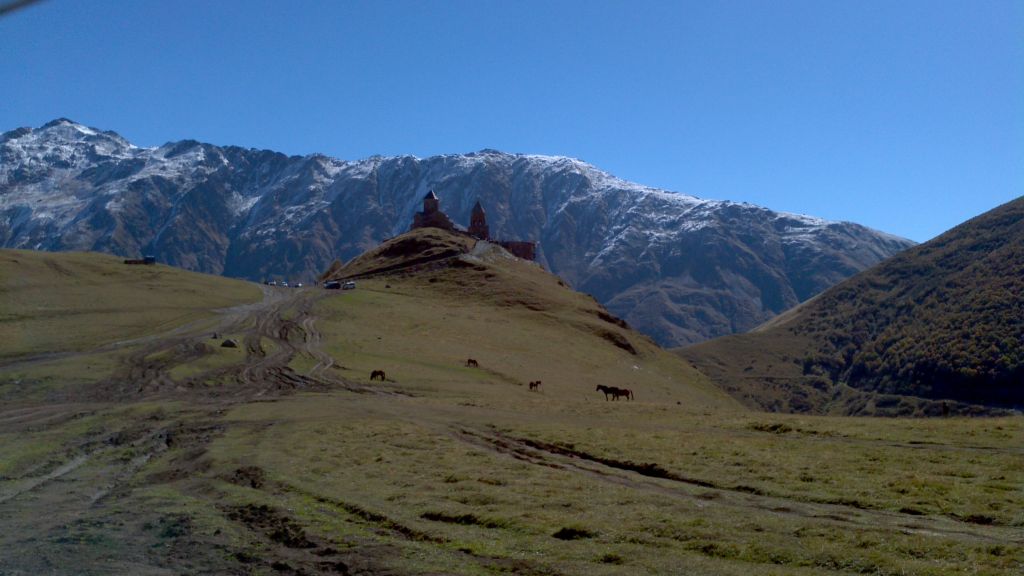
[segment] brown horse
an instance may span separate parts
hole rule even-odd
[[[466,360],[466,366],[469,367],[479,367],[479,364],[477,360],[470,358]]]
[[[533,381],[529,382],[529,390],[533,391],[534,390],[539,390],[542,383],[542,382],[538,380],[539,381]]]
[[[370,376],[370,380],[372,381],[379,378],[379,380],[384,381],[386,378],[385,372],[382,370],[373,370]]]
[[[617,401],[621,397],[626,397],[628,401],[633,399],[633,394],[631,390],[627,389],[622,389],[611,386],[597,385],[595,390],[605,393],[606,401],[610,398]]]

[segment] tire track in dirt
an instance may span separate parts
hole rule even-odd
[[[305,337],[297,332],[295,323],[284,318],[285,313],[296,304],[296,298],[289,298],[275,303],[256,317],[255,326],[244,337],[247,356],[245,365],[237,375],[237,379],[244,389],[255,390],[254,396],[261,397],[275,390],[279,391],[301,388],[308,384],[314,386],[320,383],[308,381],[298,376],[287,366],[299,349],[291,340],[293,336]],[[273,349],[268,353],[262,344],[265,338],[273,344]]]
[[[124,483],[152,457],[167,448],[167,431],[161,427],[150,431],[145,424],[136,422],[92,436],[74,446],[67,446],[64,460],[24,471],[19,477],[7,480],[8,486],[0,491],[0,505],[31,492],[43,490],[52,482],[62,480],[90,462],[104,461],[106,466],[110,466],[110,479],[97,488],[88,502],[89,507]],[[108,454],[127,447],[140,453],[127,460],[116,458],[111,466]]]
[[[328,369],[339,364],[336,359],[322,349],[323,334],[316,328],[315,303],[329,294],[323,292],[302,291],[280,308],[269,314],[269,321],[260,328],[264,336],[274,342],[280,355],[273,363],[274,367],[271,371],[272,377],[291,385],[298,382],[309,389],[340,388],[351,392],[384,395],[407,395],[400,392],[357,384],[333,373]],[[318,362],[304,374],[299,373],[287,365],[298,354],[306,354]],[[290,311],[294,313],[294,317],[290,319],[284,316]]]
[[[92,403],[85,405],[78,403],[32,407],[18,407],[0,413],[0,428],[13,431],[50,429],[104,407],[151,397],[186,392],[193,401],[215,401],[208,409],[213,413],[221,413],[226,406],[256,398],[288,393],[299,390],[322,390],[341,388],[365,393],[374,389],[357,386],[331,375],[302,375],[287,366],[295,354],[304,351],[319,358],[322,368],[333,365],[334,359],[317,348],[323,339],[314,328],[313,305],[321,295],[265,292],[267,297],[258,305],[248,305],[232,312],[219,326],[220,330],[245,333],[246,359],[243,364],[213,371],[216,375],[232,377],[238,385],[224,394],[207,395],[185,382],[175,382],[168,374],[175,366],[198,359],[209,352],[207,329],[199,334],[155,337],[146,344],[125,356],[112,376],[98,386],[82,392]],[[0,494],[0,504],[69,474],[103,451],[109,442],[98,440],[88,442],[99,447],[87,450],[81,445],[61,462],[41,466],[42,470],[27,470],[19,479],[8,479],[9,484]],[[166,448],[162,442],[128,461],[114,473],[112,479],[96,491],[92,501],[100,500],[144,466],[152,456]],[[268,354],[261,343],[264,338],[273,343],[274,349]],[[209,371],[189,380],[200,383],[210,375]],[[290,310],[296,314],[295,320],[284,317]]]
[[[313,305],[324,295],[318,291],[299,291],[264,288],[264,301],[228,310],[214,325],[208,322],[118,344],[129,348],[112,375],[97,384],[70,391],[68,402],[60,405],[19,406],[0,411],[0,428],[13,432],[54,430],[75,417],[142,401],[187,398],[190,409],[174,418],[177,424],[163,418],[133,417],[100,435],[66,444],[37,466],[23,470],[18,478],[0,478],[0,514],[20,518],[20,538],[29,537],[47,553],[22,567],[40,568],[60,559],[62,554],[44,544],[79,526],[99,526],[117,516],[117,507],[110,502],[130,502],[136,487],[171,482],[200,499],[210,497],[195,480],[210,464],[206,451],[209,444],[228,429],[222,417],[231,405],[303,391],[343,390],[388,393],[355,384],[327,371],[336,361],[322,349],[323,336],[317,331]],[[243,362],[203,372],[185,379],[172,379],[172,370],[214,352],[211,332],[238,334],[245,354]],[[190,558],[210,555],[186,534],[173,540],[167,561],[187,566]],[[300,374],[288,365],[301,352],[318,360],[309,374]],[[36,517],[30,513],[35,502],[55,502],[55,513]],[[315,571],[344,571],[344,565],[331,566],[325,557],[307,566]],[[139,536],[143,540],[125,545],[144,555],[153,535]],[[161,513],[138,512],[157,525],[166,519]],[[270,557],[270,569],[284,557]],[[135,559],[143,558],[134,552],[126,552]],[[153,461],[162,462],[154,472]]]
[[[62,464],[49,472],[39,476],[23,478],[12,487],[7,488],[0,492],[0,505],[19,496],[40,487],[49,482],[56,480],[77,469],[88,461],[92,454],[81,454]]]
[[[317,360],[317,364],[312,367],[307,374],[312,377],[316,377],[322,375],[329,369],[336,365],[334,358],[321,350],[322,339],[322,334],[315,328],[315,317],[308,315],[302,319],[302,327],[308,338],[306,342],[305,351]]]
[[[224,309],[222,317],[212,325],[208,319],[137,339],[115,343],[87,352],[62,353],[22,360],[1,369],[125,348],[129,348],[110,376],[95,385],[78,388],[64,393],[69,401],[120,402],[131,399],[187,393],[190,400],[208,400],[236,402],[302,391],[341,389],[359,393],[390,393],[386,391],[356,384],[328,370],[338,362],[322,349],[323,337],[316,327],[314,304],[326,295],[320,291],[285,289],[263,286],[264,298],[261,302]],[[170,374],[175,368],[214,353],[219,342],[210,340],[211,333],[239,334],[245,353],[244,362],[230,366],[214,368],[176,381]],[[289,366],[297,354],[308,354],[317,363],[303,375]]]
[[[159,410],[136,414],[78,439],[62,448],[67,460],[42,475],[38,471],[18,484],[17,493],[6,492],[0,503],[0,516],[18,527],[16,532],[0,530],[0,549],[19,550],[19,554],[0,556],[0,574],[85,573],[156,573],[154,566],[178,566],[174,573],[191,573],[196,565],[224,566],[218,547],[194,538],[189,530],[180,530],[176,522],[183,520],[187,529],[190,521],[186,515],[150,508],[146,496],[135,498],[135,490],[161,483],[192,479],[205,464],[206,445],[227,428],[219,420],[222,413],[216,410],[191,411],[169,415]],[[108,543],[115,555],[99,557],[83,554],[82,542],[95,538]],[[211,568],[208,573],[240,573]],[[150,465],[154,460],[163,463],[154,471]],[[111,565],[112,557],[120,564]]]
[[[246,364],[237,375],[237,379],[244,389],[255,390],[254,397],[260,397],[299,390],[314,390],[341,389],[359,393],[379,392],[372,388],[361,386],[327,372],[327,368],[336,365],[335,359],[321,349],[322,336],[315,326],[314,305],[324,294],[311,291],[302,291],[270,306],[255,319],[255,326],[246,334],[245,341],[247,356]],[[299,354],[306,354],[317,360],[317,364],[305,374],[301,374],[288,365]],[[268,352],[263,348],[263,340],[269,341],[274,347]]]
[[[664,469],[656,464],[617,460],[596,456],[564,446],[509,436],[493,431],[472,430],[461,426],[451,433],[456,439],[477,447],[533,464],[580,474],[625,487],[693,501],[701,508],[708,506],[725,506],[828,523],[841,527],[878,530],[885,528],[905,533],[973,540],[987,543],[1018,544],[1024,535],[1021,530],[1002,526],[980,526],[946,517],[922,516],[876,509],[850,504],[809,501],[767,494],[756,488],[741,485],[731,486],[700,479],[688,478]]]
[[[224,516],[263,538],[262,562],[266,563],[268,554],[278,566],[275,570],[284,571],[284,566],[296,571],[309,570],[315,573],[374,574],[401,574],[389,566],[389,558],[401,554],[401,548],[388,540],[392,539],[448,547],[453,544],[450,539],[410,525],[401,520],[357,504],[309,491],[295,485],[281,481],[268,482],[260,468],[237,469],[230,482],[274,494],[290,494],[315,502],[318,513],[333,517],[341,517],[374,533],[375,537],[349,536],[337,541],[303,528],[285,509],[264,504],[246,504],[220,508]],[[458,554],[461,565],[475,564],[489,573],[512,573],[524,576],[559,576],[563,573],[539,561],[481,554],[465,548],[448,552]],[[343,550],[335,549],[339,544],[343,544]]]
[[[265,287],[265,298],[261,303],[232,309],[216,326],[187,333],[175,330],[167,334],[147,339],[147,343],[127,354],[110,378],[83,394],[90,400],[110,401],[187,392],[190,400],[213,400],[232,403],[301,391],[345,389],[355,392],[368,392],[373,389],[357,385],[327,371],[336,361],[321,349],[322,336],[315,328],[313,305],[323,295],[313,291],[293,292]],[[239,364],[211,369],[177,381],[169,375],[175,367],[192,362],[215,352],[209,337],[211,332],[240,334],[246,359]],[[298,353],[305,353],[318,360],[315,368],[304,375],[288,365]],[[206,386],[214,381],[217,386]]]
[[[190,409],[169,419],[133,416],[116,428],[64,446],[35,468],[22,470],[19,478],[0,479],[0,514],[20,517],[21,532],[40,544],[38,560],[23,564],[23,568],[45,568],[50,562],[62,562],[63,553],[46,544],[68,532],[116,521],[118,504],[132,501],[136,487],[170,483],[200,499],[209,498],[208,487],[198,476],[211,465],[206,450],[211,442],[228,429],[222,417],[234,405],[305,391],[347,390],[352,392],[391,395],[397,392],[352,383],[329,370],[337,361],[323,350],[323,338],[316,326],[315,303],[326,295],[317,290],[264,289],[264,301],[228,310],[218,322],[179,328],[131,342],[111,376],[96,384],[69,391],[66,404],[0,408],[0,429],[16,432],[54,430],[78,416],[152,400],[187,400]],[[171,371],[214,352],[220,341],[211,341],[211,332],[234,335],[243,345],[244,361],[175,380]],[[201,557],[224,564],[224,560],[192,539],[187,531],[167,542],[166,562],[187,567],[192,558]],[[144,534],[139,541],[126,542],[125,557],[141,561],[147,546],[156,545],[164,535]],[[313,571],[344,571],[346,566],[326,557],[303,565]],[[316,365],[304,375],[289,366],[298,353],[316,358]],[[145,517],[152,526],[171,521],[163,513],[139,511],[132,521]],[[57,506],[53,514],[35,517],[30,512],[35,502],[52,502]],[[268,557],[269,569],[287,566],[289,555],[272,553]],[[0,535],[0,546],[9,540]],[[348,567],[360,566],[357,558]]]

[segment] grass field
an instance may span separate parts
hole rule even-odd
[[[767,414],[748,410],[714,387],[688,364],[619,324],[587,296],[577,294],[531,264],[497,258],[491,253],[434,263],[400,274],[359,280],[356,291],[275,290],[247,314],[196,312],[242,345],[222,350],[210,340],[208,325],[182,329],[169,325],[138,346],[32,364],[52,391],[70,371],[61,363],[91,361],[91,376],[63,385],[83,392],[54,400],[32,395],[30,383],[11,384],[17,364],[0,369],[0,515],[16,530],[0,530],[0,573],[506,574],[1019,574],[1024,568],[1024,426],[1022,418],[879,419]],[[606,401],[597,383],[632,388],[635,400]],[[371,370],[385,370],[385,381],[369,380]],[[235,305],[259,293],[240,290]],[[118,338],[107,334],[85,348]],[[541,379],[539,392],[525,385]]]
[[[943,427],[896,420],[870,422],[821,418],[706,415],[649,404],[609,408],[584,401],[529,404],[529,410],[461,405],[432,399],[393,398],[387,405],[367,396],[296,397],[273,405],[250,405],[230,413],[234,431],[213,443],[210,454],[224,477],[239,469],[260,469],[266,484],[234,494],[243,502],[289,510],[308,531],[359,554],[366,538],[404,551],[385,565],[411,572],[489,573],[496,559],[518,564],[524,573],[707,573],[744,574],[821,573],[926,574],[1015,573],[1024,559],[1019,541],[1024,525],[1021,503],[1020,421],[993,420],[991,430],[966,439],[961,433],[977,429],[977,422],[956,420]]]
[[[165,331],[170,328],[212,317],[215,309],[261,299],[259,288],[253,284],[207,275],[190,273],[162,265],[146,266],[128,266],[117,257],[88,253],[66,253],[54,254],[24,250],[1,250],[0,255],[0,346],[0,359],[6,360],[23,356],[90,350],[105,345]]]

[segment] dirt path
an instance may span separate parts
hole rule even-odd
[[[322,376],[329,369],[336,365],[335,359],[331,356],[321,350],[322,338],[322,334],[315,328],[315,320],[313,316],[309,315],[304,318],[302,322],[302,328],[308,337],[306,343],[306,351],[316,359],[317,363],[307,374],[312,377]]]
[[[322,349],[322,336],[317,329],[312,307],[325,293],[315,290],[300,290],[264,287],[265,296],[262,302],[226,309],[215,323],[178,327],[162,334],[132,341],[133,348],[123,357],[114,373],[101,385],[81,392],[75,399],[102,402],[122,402],[126,400],[187,394],[189,401],[206,401],[235,403],[299,391],[338,389],[367,393],[370,389],[348,381],[329,370],[337,361]],[[172,378],[171,373],[175,368],[214,353],[224,340],[212,338],[213,334],[236,336],[246,355],[241,363],[194,373],[187,377]],[[303,375],[289,365],[298,354],[305,354],[316,360],[314,367]],[[129,347],[129,342],[120,342],[115,347]]]
[[[0,531],[0,550],[25,550],[23,556],[0,558],[0,573],[69,573],[64,563],[68,557],[87,562],[93,548],[78,544],[78,532],[110,537],[119,531],[167,521],[164,513],[142,509],[126,515],[124,503],[132,501],[132,491],[153,483],[183,481],[202,469],[206,446],[228,428],[222,418],[229,406],[301,391],[344,389],[363,392],[368,390],[329,371],[336,361],[321,348],[322,337],[317,330],[313,309],[323,292],[265,287],[262,302],[225,309],[217,320],[189,324],[144,338],[110,344],[102,351],[127,350],[113,374],[100,383],[67,393],[60,403],[0,407],[0,434],[33,438],[58,435],[78,418],[99,414],[111,414],[92,430],[69,437],[33,465],[0,480],[0,517],[16,520],[17,533]],[[239,335],[244,361],[181,378],[171,376],[175,368],[213,354],[224,338],[212,339],[212,333]],[[123,568],[126,573],[163,573],[146,561],[149,547],[161,545],[164,537],[159,534],[131,534],[118,544],[119,556],[140,563]],[[217,566],[227,554],[184,537],[175,537],[167,561],[178,568],[193,562]],[[136,415],[131,407],[152,405],[154,400],[184,400],[185,412]],[[298,353],[316,358],[317,364],[305,375],[288,366]],[[55,358],[50,355],[24,361],[43,362]],[[96,559],[96,566],[108,568],[108,560]],[[156,474],[149,463],[160,460]]]
[[[99,385],[74,393],[77,397],[68,402],[0,408],[0,433],[34,433],[58,429],[74,419],[102,410],[140,401],[186,396],[199,413],[222,414],[228,406],[254,399],[302,390],[323,390],[339,388],[362,392],[367,389],[326,372],[335,360],[319,348],[323,337],[316,331],[312,308],[322,294],[315,291],[295,291],[266,289],[263,302],[227,309],[213,331],[206,327],[179,327],[160,335],[149,337],[125,356],[112,376]],[[75,470],[93,457],[92,451],[79,448],[67,452],[66,458],[49,460],[0,485],[0,504],[41,488]],[[177,382],[169,374],[176,366],[196,360],[211,352],[211,346],[220,344],[220,340],[210,340],[211,332],[242,334],[246,355],[243,363],[205,372]],[[319,360],[310,374],[300,374],[288,366],[295,354],[306,353]],[[143,451],[145,455],[129,458],[113,476],[130,476],[131,471],[142,467],[151,451]],[[211,378],[223,382],[222,386],[211,389],[200,385]],[[88,440],[103,449],[111,444],[108,438]],[[109,486],[95,492],[105,494],[110,492]],[[271,346],[269,353],[264,346],[264,341]]]

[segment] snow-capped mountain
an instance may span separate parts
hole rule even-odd
[[[350,162],[318,155],[290,156],[270,151],[217,146],[186,140],[152,148],[138,148],[117,135],[60,118],[37,129],[22,128],[0,135],[0,246],[46,250],[95,250],[128,256],[153,253],[161,261],[188,269],[254,279],[276,277],[312,279],[335,259],[346,260],[407,229],[427,190],[436,190],[443,209],[456,223],[467,224],[472,206],[479,199],[486,210],[492,236],[508,239],[532,239],[540,242],[537,261],[665,345],[680,345],[748,329],[914,243],[855,224],[782,213],[743,203],[705,200],[625,182],[577,159],[483,151],[463,155],[376,157]]]

